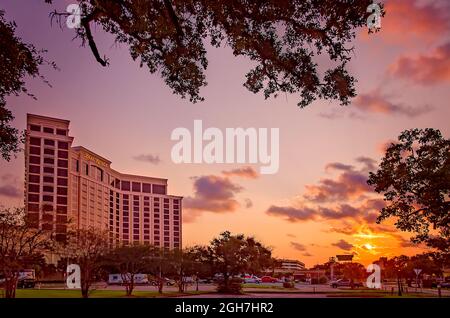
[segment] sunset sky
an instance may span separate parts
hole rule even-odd
[[[209,65],[206,73],[208,86],[201,91],[204,102],[193,104],[173,94],[157,74],[151,74],[132,60],[126,47],[115,44],[113,38],[98,28],[94,34],[99,50],[109,58],[110,66],[106,68],[99,65],[88,48],[81,47],[72,30],[50,23],[49,12],[56,9],[63,12],[70,0],[60,1],[48,6],[44,1],[1,0],[0,9],[5,9],[7,20],[16,20],[18,33],[24,41],[47,50],[46,59],[55,62],[60,70],[44,67],[41,71],[52,87],[48,86],[39,79],[28,79],[27,86],[38,100],[25,96],[7,98],[8,106],[15,115],[14,127],[25,129],[26,113],[69,119],[71,123],[70,135],[75,137],[74,145],[81,145],[112,161],[112,168],[126,173],[168,178],[169,193],[184,196],[183,246],[204,243],[225,230],[253,235],[274,249],[274,256],[299,259],[309,266],[326,261],[332,255],[355,252],[357,260],[366,264],[381,256],[393,256],[402,253],[413,254],[423,250],[411,246],[408,235],[396,231],[391,222],[375,224],[376,215],[383,203],[366,183],[368,172],[375,170],[387,143],[397,137],[405,129],[430,127],[440,129],[445,137],[450,137],[450,3],[446,1],[385,0],[386,13],[380,34],[367,35],[367,29],[361,29],[354,44],[355,52],[348,70],[358,79],[357,90],[359,95],[349,107],[342,107],[336,102],[318,100],[303,110],[297,107],[298,95],[284,95],[266,100],[262,94],[253,94],[244,87],[245,75],[253,64],[247,59],[234,57],[229,47],[208,48]],[[259,165],[219,164],[173,164],[170,155],[174,142],[170,140],[171,131],[179,126],[193,130],[194,119],[202,119],[204,127],[233,128],[237,127],[280,128],[280,165],[278,173],[273,175],[259,175]],[[20,155],[8,163],[0,160],[0,202],[6,206],[23,205],[24,157]]]

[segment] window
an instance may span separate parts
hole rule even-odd
[[[58,187],[57,190],[57,194],[60,195],[67,195],[68,193],[67,188],[62,187]]]
[[[54,164],[54,160],[53,158],[49,158],[45,157],[44,159],[44,163],[47,164],[52,164],[52,165]]]
[[[29,162],[33,164],[38,164],[39,166],[40,162],[40,157],[36,156],[30,156],[29,161]]]
[[[57,181],[58,186],[67,186],[68,184],[68,180],[64,178],[58,178]]]
[[[87,163],[83,163],[83,172],[86,176],[89,175],[89,165]]]
[[[28,191],[31,192],[39,193],[39,185],[33,184],[29,184],[28,187]]]
[[[72,158],[71,161],[71,170],[75,172],[79,172],[79,161],[76,159]]]
[[[54,187],[52,186],[43,186],[43,192],[48,192],[53,193],[54,189]]]
[[[52,167],[44,167],[44,173],[46,173],[53,174],[54,172],[54,168]]]
[[[68,170],[66,169],[62,169],[58,168],[57,173],[58,176],[61,177],[68,177]]]
[[[50,176],[44,176],[43,178],[43,182],[48,183],[52,183],[54,182],[54,178]]]
[[[50,146],[54,146],[55,145],[55,141],[53,140],[45,139],[44,141],[44,145]]]
[[[67,159],[68,157],[68,151],[60,150],[58,152],[58,157],[60,158]]]
[[[151,184],[145,183],[143,183],[142,186],[142,192],[147,193],[151,193]]]
[[[57,199],[57,204],[67,204],[67,197],[58,196]]]
[[[44,148],[44,154],[48,155],[52,155],[53,157],[54,153],[54,151],[55,150],[51,149],[46,148],[45,150]]]
[[[67,206],[62,206],[58,205],[57,208],[57,213],[64,214],[68,213],[67,212]]]
[[[35,204],[29,203],[28,206],[28,211],[37,212],[39,212],[39,204]]]
[[[45,133],[53,134],[54,133],[54,129],[49,127],[44,127],[43,130]]]
[[[132,185],[132,191],[137,192],[141,192],[141,184],[136,182],[133,182]]]
[[[53,196],[49,195],[43,195],[43,201],[52,202],[53,202]]]
[[[30,137],[30,145],[34,145],[39,146],[41,145],[41,139],[39,138],[34,137]]]
[[[58,159],[58,167],[61,167],[68,168],[68,161],[66,160]]]
[[[58,141],[58,146],[61,150],[62,149],[68,150],[68,142]]]
[[[130,191],[130,182],[128,181],[122,181],[121,189],[125,191]]]
[[[40,181],[40,177],[37,175],[29,175],[29,182],[35,183],[39,183]]]
[[[57,129],[56,132],[58,135],[63,135],[64,137],[67,133],[67,131],[63,129]]]
[[[28,194],[28,201],[33,202],[39,202],[39,195],[37,194]]]
[[[40,147],[30,147],[30,154],[35,155],[40,155]]]
[[[30,165],[29,168],[29,172],[32,173],[38,173],[39,175],[40,171],[40,166],[38,166]]]
[[[166,186],[164,185],[154,185],[152,186],[153,190],[153,193],[156,194],[166,194]]]
[[[30,125],[30,130],[35,131],[36,131],[40,132],[41,130],[41,126],[37,125]]]

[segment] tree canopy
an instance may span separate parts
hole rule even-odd
[[[346,106],[355,95],[355,78],[346,71],[346,64],[351,58],[352,49],[350,45],[358,28],[365,26],[370,13],[366,10],[373,0],[305,0],[297,1],[281,0],[237,1],[221,0],[210,1],[194,0],[144,0],[140,1],[120,0],[78,0],[81,11],[80,27],[76,29],[76,34],[81,40],[83,45],[88,44],[96,60],[103,66],[108,66],[109,60],[101,55],[92,33],[93,26],[98,26],[115,37],[115,41],[129,46],[131,58],[139,61],[141,66],[146,65],[151,73],[159,72],[167,85],[177,94],[194,102],[201,101],[200,88],[206,85],[205,71],[208,65],[206,43],[214,47],[230,46],[235,56],[245,56],[254,62],[255,67],[246,74],[245,87],[255,93],[263,91],[266,98],[281,93],[298,93],[300,97],[299,106],[305,107],[318,98],[337,100]],[[319,64],[313,57],[325,52],[332,64],[322,66],[323,72],[319,72]],[[70,13],[59,13],[55,11],[53,17],[68,17]]]
[[[42,55],[45,52],[37,49],[31,44],[26,43],[15,34],[16,30],[16,26],[15,22],[8,22],[4,17],[5,12],[0,9],[0,109],[0,154],[5,160],[10,161],[11,155],[20,152],[20,145],[23,139],[18,130],[10,125],[14,118],[11,111],[6,108],[6,102],[5,98],[11,95],[17,95],[24,93],[34,97],[27,89],[25,83],[26,76],[35,77],[42,77],[39,72],[40,66],[46,62]]]
[[[413,129],[402,132],[397,143],[392,143],[388,148],[378,170],[369,174],[368,184],[374,186],[376,192],[384,194],[384,198],[388,205],[382,209],[377,222],[392,217],[396,218],[395,226],[401,230],[415,233],[414,242],[425,242],[430,246],[436,248],[448,256],[450,252],[450,139],[444,138],[439,130],[428,128],[426,129]]]
[[[81,10],[80,26],[75,31],[83,46],[87,44],[96,60],[101,66],[108,66],[109,60],[101,54],[91,29],[98,27],[115,37],[115,41],[128,47],[131,57],[139,62],[141,67],[146,66],[151,73],[158,73],[174,93],[195,103],[204,100],[199,90],[207,85],[205,73],[208,63],[206,46],[208,42],[212,47],[230,46],[234,55],[248,57],[254,66],[245,76],[244,87],[255,93],[263,91],[265,98],[283,93],[299,94],[298,105],[303,108],[319,98],[338,101],[346,106],[356,94],[354,85],[357,80],[346,70],[353,51],[351,43],[355,37],[357,29],[365,26],[370,13],[366,10],[373,0],[261,0],[257,1],[239,0],[234,1],[222,0],[209,1],[199,0],[77,0]],[[40,67],[47,63],[56,68],[55,63],[48,63],[43,57],[44,50],[38,50],[31,44],[26,43],[16,35],[16,23],[4,20],[4,11],[0,10],[0,101],[0,153],[5,160],[10,160],[10,156],[20,151],[20,145],[23,139],[18,130],[11,126],[13,114],[6,106],[5,97],[22,93],[29,94],[25,84],[26,77],[40,77]],[[52,17],[62,22],[64,18],[69,18],[73,13],[53,11]],[[328,62],[320,62],[316,57],[321,54],[328,56]],[[51,5],[53,0],[44,0]],[[370,29],[369,33],[377,30]]]

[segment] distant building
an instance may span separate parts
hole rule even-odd
[[[110,168],[111,161],[81,146],[72,147],[73,138],[69,134],[69,120],[27,114],[27,134],[25,146],[25,205],[28,215],[38,227],[54,231],[57,239],[64,240],[68,220],[77,228],[86,228],[91,227],[109,231],[110,244],[132,244],[136,243],[149,244],[170,249],[181,248],[182,220],[182,197],[167,194],[167,179],[125,174]]]
[[[276,268],[274,272],[277,273],[292,273],[300,271],[305,270],[305,265],[303,262],[296,260],[285,259],[284,259],[277,260],[280,262],[280,266]]]

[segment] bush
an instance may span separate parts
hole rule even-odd
[[[228,286],[225,285],[225,281],[223,279],[218,282],[218,286],[217,290],[220,294],[221,293],[240,294],[242,291],[242,279],[238,278],[230,278],[228,281]]]
[[[294,288],[295,286],[294,282],[290,281],[287,281],[283,282],[283,287],[286,288]]]

